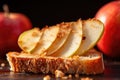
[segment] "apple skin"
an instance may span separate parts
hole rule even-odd
[[[120,57],[120,1],[118,0],[117,1],[113,1],[106,4],[99,9],[95,16],[95,18],[99,19],[100,20],[104,23],[105,29],[104,27],[104,32],[102,36],[97,45],[98,49],[102,51],[106,56],[111,57]]]
[[[4,56],[5,56],[5,54],[9,51],[20,51],[20,48],[18,46],[17,41],[20,34],[24,31],[32,28],[32,24],[29,18],[23,14],[21,13],[10,13],[7,15],[4,14],[6,13],[0,12],[0,58]]]

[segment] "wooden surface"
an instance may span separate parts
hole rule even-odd
[[[72,79],[66,79],[69,80],[119,80],[120,78],[120,61],[104,61],[105,63],[105,70],[103,74],[95,75],[88,75],[90,76],[86,75],[79,75],[79,78],[75,78],[73,74],[73,76]],[[15,73],[10,71],[9,69],[9,65],[6,60],[0,60],[0,80],[42,80],[44,76],[45,76],[47,75],[39,74],[25,73]],[[55,75],[49,75],[51,76],[51,80],[59,80],[61,79],[57,79],[53,76]]]

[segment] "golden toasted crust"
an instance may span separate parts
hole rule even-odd
[[[22,52],[22,54],[17,52],[9,52],[7,55],[7,59],[10,65],[12,71],[17,72],[28,72],[39,73],[43,73],[45,74],[50,73],[55,74],[56,69],[57,70],[60,70],[66,74],[73,74],[77,73],[82,74],[98,74],[103,73],[104,69],[104,66],[102,54],[98,52],[95,50],[90,50],[86,55],[82,56],[75,56],[71,58],[61,58],[59,57],[41,56],[36,55],[28,54]]]

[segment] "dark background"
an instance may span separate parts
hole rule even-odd
[[[71,21],[79,19],[79,18],[84,19],[93,18],[100,7],[109,2],[113,0],[77,0],[79,1],[75,0],[53,0],[55,1],[51,0],[0,0],[0,11],[4,11],[3,10],[2,8],[3,4],[8,4],[10,11],[11,12],[15,12],[22,13],[29,17],[34,27],[42,27],[46,25],[51,25],[65,21]]]

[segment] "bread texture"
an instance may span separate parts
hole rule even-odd
[[[103,58],[102,54],[94,49],[92,49],[88,51],[85,55],[79,56],[75,56],[68,58],[57,57],[47,56],[42,56],[24,53],[24,52],[19,53],[17,52],[9,52],[7,55],[7,59],[10,65],[10,67],[11,71],[18,72],[26,72],[39,73],[48,74],[50,73],[55,74],[55,71],[58,70],[59,70],[66,74],[77,74],[75,73],[82,74],[88,74],[86,75],[95,74],[100,74],[104,72],[104,65]]]

